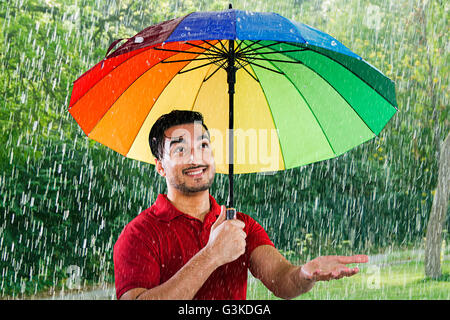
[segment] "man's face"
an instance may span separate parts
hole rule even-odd
[[[166,177],[168,185],[185,194],[189,194],[207,190],[210,188],[213,182],[215,173],[215,163],[212,153],[209,135],[204,128],[201,123],[191,123],[174,126],[165,131],[163,158],[157,162],[157,169],[162,175]]]

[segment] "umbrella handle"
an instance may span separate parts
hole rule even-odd
[[[236,218],[236,209],[234,208],[227,208],[226,211],[226,220],[230,220]]]

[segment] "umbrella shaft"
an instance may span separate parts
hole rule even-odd
[[[234,98],[236,78],[235,56],[234,45],[234,40],[229,40],[228,64],[226,69],[227,71],[228,92],[229,96],[229,154],[229,170],[228,174],[229,178],[229,187],[228,200],[227,207],[230,208],[234,207],[233,186],[233,182],[234,168],[233,164],[234,154],[234,136],[233,132],[234,128]]]

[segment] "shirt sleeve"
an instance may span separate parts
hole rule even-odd
[[[249,258],[253,250],[259,246],[264,245],[269,245],[275,247],[273,243],[270,239],[267,233],[261,225],[256,221],[248,215],[242,214],[241,220],[245,221],[246,226],[244,230],[245,230],[247,235],[246,242],[246,251],[245,253],[247,256]]]
[[[151,241],[145,241],[142,237],[139,226],[130,224],[125,227],[114,246],[113,254],[116,294],[118,300],[126,292],[134,288],[143,288],[150,289],[160,284],[160,267],[158,250],[157,246],[151,244]]]

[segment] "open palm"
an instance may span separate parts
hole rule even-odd
[[[365,255],[355,255],[353,256],[324,256],[318,257],[310,261],[302,266],[301,270],[302,276],[306,279],[314,281],[326,281],[335,279],[339,279],[343,277],[348,277],[353,275],[359,272],[359,269],[357,267],[349,268],[345,265],[356,263],[364,263],[368,262],[368,257]]]

